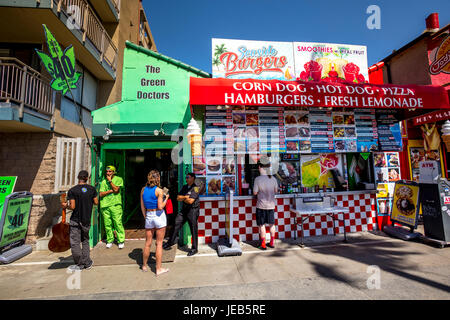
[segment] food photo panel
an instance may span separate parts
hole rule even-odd
[[[221,193],[221,177],[219,176],[208,176],[206,177],[207,185],[207,195],[220,195]]]

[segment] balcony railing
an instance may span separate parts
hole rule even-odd
[[[108,65],[116,72],[117,66],[117,59],[118,51],[117,47],[113,44],[112,40],[88,3],[84,0],[52,0],[57,7],[57,12],[63,11],[67,16],[71,16],[71,27],[79,28],[83,34],[83,42],[88,38],[100,53],[100,61],[105,60]]]
[[[122,0],[112,0],[114,6],[119,16],[120,12],[120,1]]]
[[[44,78],[40,73],[15,58],[5,57],[0,57],[0,101],[7,102],[13,102],[20,105],[19,116],[23,117],[23,111],[25,106],[48,116],[53,116],[55,104],[54,106],[53,94],[48,79]]]

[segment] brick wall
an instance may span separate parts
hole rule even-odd
[[[46,194],[53,193],[55,172],[56,150],[56,136],[52,133],[0,133],[0,176],[18,176],[15,188],[15,191],[29,191],[35,194]]]
[[[61,211],[59,203],[59,194],[53,194],[54,190],[56,155],[56,141],[57,136],[53,133],[0,133],[0,176],[18,176],[14,191],[29,191],[33,193],[33,203],[27,237],[27,243],[34,243],[38,237],[44,237],[48,235],[48,229],[52,226],[54,218],[60,215]]]

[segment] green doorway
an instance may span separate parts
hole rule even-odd
[[[176,196],[178,192],[178,166],[172,162],[171,155],[171,149],[134,149],[130,150],[125,150],[124,201],[124,215],[123,220],[126,233],[126,239],[141,239],[145,238],[145,220],[142,214],[140,206],[140,194],[142,187],[144,187],[147,181],[147,176],[150,170],[156,170],[160,173],[161,179],[161,187],[167,187],[172,200],[174,212],[176,214],[178,204],[176,200]],[[170,235],[174,221],[173,216],[175,214],[167,215],[168,221],[168,226],[166,230],[166,237]]]

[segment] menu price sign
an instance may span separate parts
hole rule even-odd
[[[394,197],[393,201],[392,208],[391,220],[404,225],[414,228],[416,228],[418,220],[419,210],[419,184],[412,181],[401,180],[396,182],[394,190]]]
[[[331,111],[327,111],[317,110],[310,109],[310,114],[311,146],[311,153],[327,153],[334,152],[333,127],[332,125],[333,123]]]
[[[355,111],[355,123],[357,139],[357,152],[369,152],[378,150],[378,145],[377,141],[378,137],[377,125],[376,121],[375,112],[373,109],[364,109]]]
[[[395,111],[389,110],[377,110],[377,123],[378,135],[379,147],[380,151],[402,151],[402,138],[400,124],[398,120],[394,116]]]

